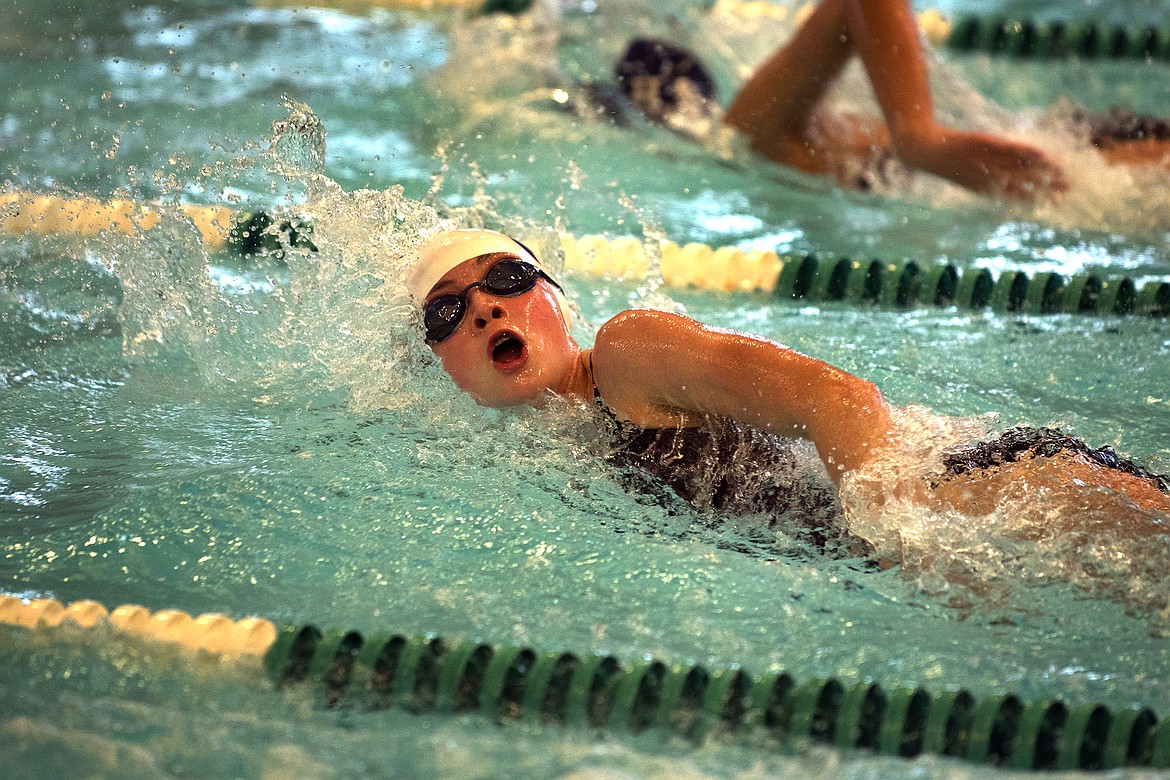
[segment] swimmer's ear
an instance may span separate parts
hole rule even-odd
[[[229,232],[227,242],[228,246],[244,256],[259,254],[270,254],[282,259],[286,248],[303,248],[313,252],[319,251],[308,237],[312,232],[312,225],[305,220],[294,218],[277,222],[264,210],[249,214],[242,214],[235,218]]]

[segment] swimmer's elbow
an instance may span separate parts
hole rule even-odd
[[[835,413],[824,420],[825,426],[814,439],[829,469],[830,475],[836,481],[847,472],[861,468],[884,450],[890,439],[892,427],[890,406],[877,386],[867,380],[855,378],[840,401]]]
[[[861,438],[872,446],[878,442],[884,441],[888,434],[891,426],[890,405],[877,385],[867,380],[860,379],[856,387],[852,404],[856,415],[866,433]]]
[[[869,380],[859,379],[859,402],[874,415],[888,421],[890,405],[877,385]]]

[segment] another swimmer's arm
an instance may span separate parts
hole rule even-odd
[[[706,326],[684,317],[658,311],[631,311],[618,315],[599,331],[594,350],[594,378],[607,402],[637,423],[639,414],[671,409],[727,416],[778,434],[812,440],[835,482],[870,458],[887,438],[890,425],[888,405],[875,384],[771,341]]]

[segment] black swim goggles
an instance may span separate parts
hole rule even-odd
[[[448,338],[459,328],[467,309],[467,295],[473,288],[481,288],[491,295],[503,297],[514,297],[529,291],[535,287],[538,278],[542,278],[560,290],[560,285],[542,270],[522,259],[504,257],[489,267],[482,281],[470,284],[460,292],[441,295],[426,303],[423,309],[426,341],[427,345],[434,345]]]

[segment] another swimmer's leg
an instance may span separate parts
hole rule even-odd
[[[845,12],[851,42],[860,55],[891,134],[892,143],[899,158],[910,167],[922,169],[978,192],[1028,199],[1047,191],[1065,191],[1068,187],[1063,171],[1036,147],[993,135],[959,130],[940,125],[935,119],[927,72],[914,14],[907,0],[847,0]]]
[[[818,158],[818,150],[807,143],[807,132],[810,120],[828,88],[839,75],[853,53],[853,47],[847,33],[845,10],[846,0],[823,0],[789,42],[763,63],[742,86],[725,114],[724,121],[744,134],[753,150],[773,160],[815,173],[828,173],[831,169],[830,161]]]

